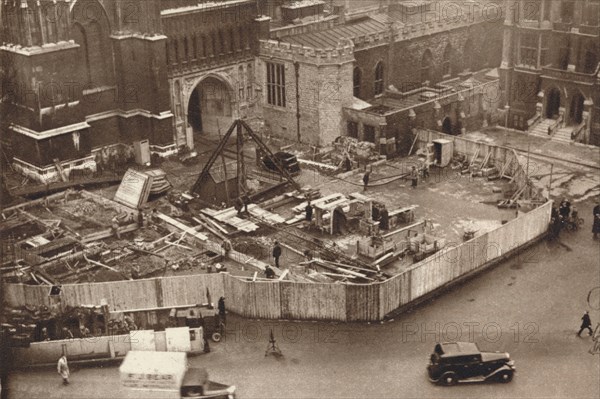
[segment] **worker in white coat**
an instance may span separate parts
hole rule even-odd
[[[63,380],[63,385],[68,385],[69,383],[68,378],[69,380],[70,373],[68,365],[66,356],[64,355],[58,360],[57,369],[58,373],[60,374]]]

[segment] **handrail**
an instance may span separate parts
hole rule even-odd
[[[536,114],[531,118],[527,121],[527,125],[529,129],[530,128],[537,124],[541,121],[541,116],[542,116],[540,112],[536,112]]]
[[[564,116],[562,115],[560,115],[556,121],[557,122],[555,122],[549,126],[549,130],[548,134],[552,136],[554,136],[562,124]]]
[[[586,120],[584,120],[574,129],[571,135],[571,139],[577,141],[578,136],[585,130],[586,124]]]

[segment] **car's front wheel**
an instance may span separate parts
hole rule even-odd
[[[513,372],[511,371],[506,370],[499,373],[498,377],[500,382],[507,383],[511,381],[513,377]]]
[[[444,373],[440,379],[441,382],[445,385],[450,386],[455,385],[458,381],[458,380],[455,374],[451,372],[446,372],[448,373]]]

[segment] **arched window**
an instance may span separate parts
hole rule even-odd
[[[166,62],[167,65],[170,65],[170,53],[171,47],[168,41],[166,44],[165,50]]]
[[[80,59],[85,60],[87,80],[84,84],[91,88],[92,87],[109,86],[114,84],[114,67],[113,63],[111,39],[110,40],[111,27],[103,6],[96,0],[89,0],[85,2],[75,2],[71,11],[72,17],[72,28],[73,38],[76,43],[80,45]],[[54,26],[51,31],[47,31],[47,40],[52,40],[55,35]],[[94,10],[94,18],[91,18],[86,12],[88,7]],[[47,11],[52,9],[48,7]]]
[[[359,98],[360,98],[361,78],[361,72],[360,68],[356,67],[355,67],[353,71],[353,96]]]
[[[207,37],[204,35],[202,35],[201,38],[201,57],[203,58],[207,57]]]
[[[431,52],[428,48],[423,55],[421,61],[421,67],[420,72],[421,82],[431,81],[432,56]]]
[[[239,27],[238,32],[238,36],[239,40],[238,45],[239,43],[238,49],[239,51],[243,51],[245,47],[244,42],[245,37],[244,32],[242,27]]]
[[[225,41],[224,37],[223,32],[224,31],[220,30],[218,32],[218,44],[219,48],[217,54],[221,55],[224,53],[225,49]]]
[[[450,44],[448,44],[444,52],[442,64],[442,75],[445,76],[449,76],[452,74],[451,65],[452,48]]]
[[[198,50],[197,35],[195,32],[192,37],[192,57],[195,61],[198,57]]]
[[[252,100],[253,96],[253,89],[254,77],[253,66],[250,62],[247,66],[247,77],[246,81],[247,87],[247,98]]]
[[[229,30],[229,52],[232,53],[234,52],[236,48],[235,43],[234,34],[234,30],[233,28]]]
[[[173,40],[174,54],[174,60],[175,64],[179,63],[180,61],[180,57],[178,45],[178,40],[176,39]]]
[[[382,62],[381,61],[377,63],[375,71],[374,88],[374,94],[377,95],[382,94],[384,90],[384,67]]]
[[[587,50],[585,54],[583,69],[584,74],[585,73],[594,73],[598,65],[598,59],[596,53],[592,50]]]
[[[216,32],[212,32],[211,35],[211,47],[210,56],[215,56],[218,54],[217,45],[217,36]]]
[[[183,48],[184,56],[183,54],[184,61],[187,61],[189,58],[189,50],[188,39],[189,38],[185,37],[183,39]]]
[[[245,88],[244,81],[244,73],[243,66],[240,65],[238,68],[238,86],[239,100],[242,100],[244,97]]]

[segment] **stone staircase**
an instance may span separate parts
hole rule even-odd
[[[551,124],[555,123],[555,120],[551,119],[542,119],[539,123],[535,124],[529,131],[529,134],[539,137],[547,139],[548,139],[552,137],[548,135],[548,128]]]
[[[556,133],[552,136],[552,140],[554,141],[558,141],[568,143],[572,143],[571,136],[572,133],[575,128],[574,126],[569,126],[571,127],[565,127],[558,129]]]

